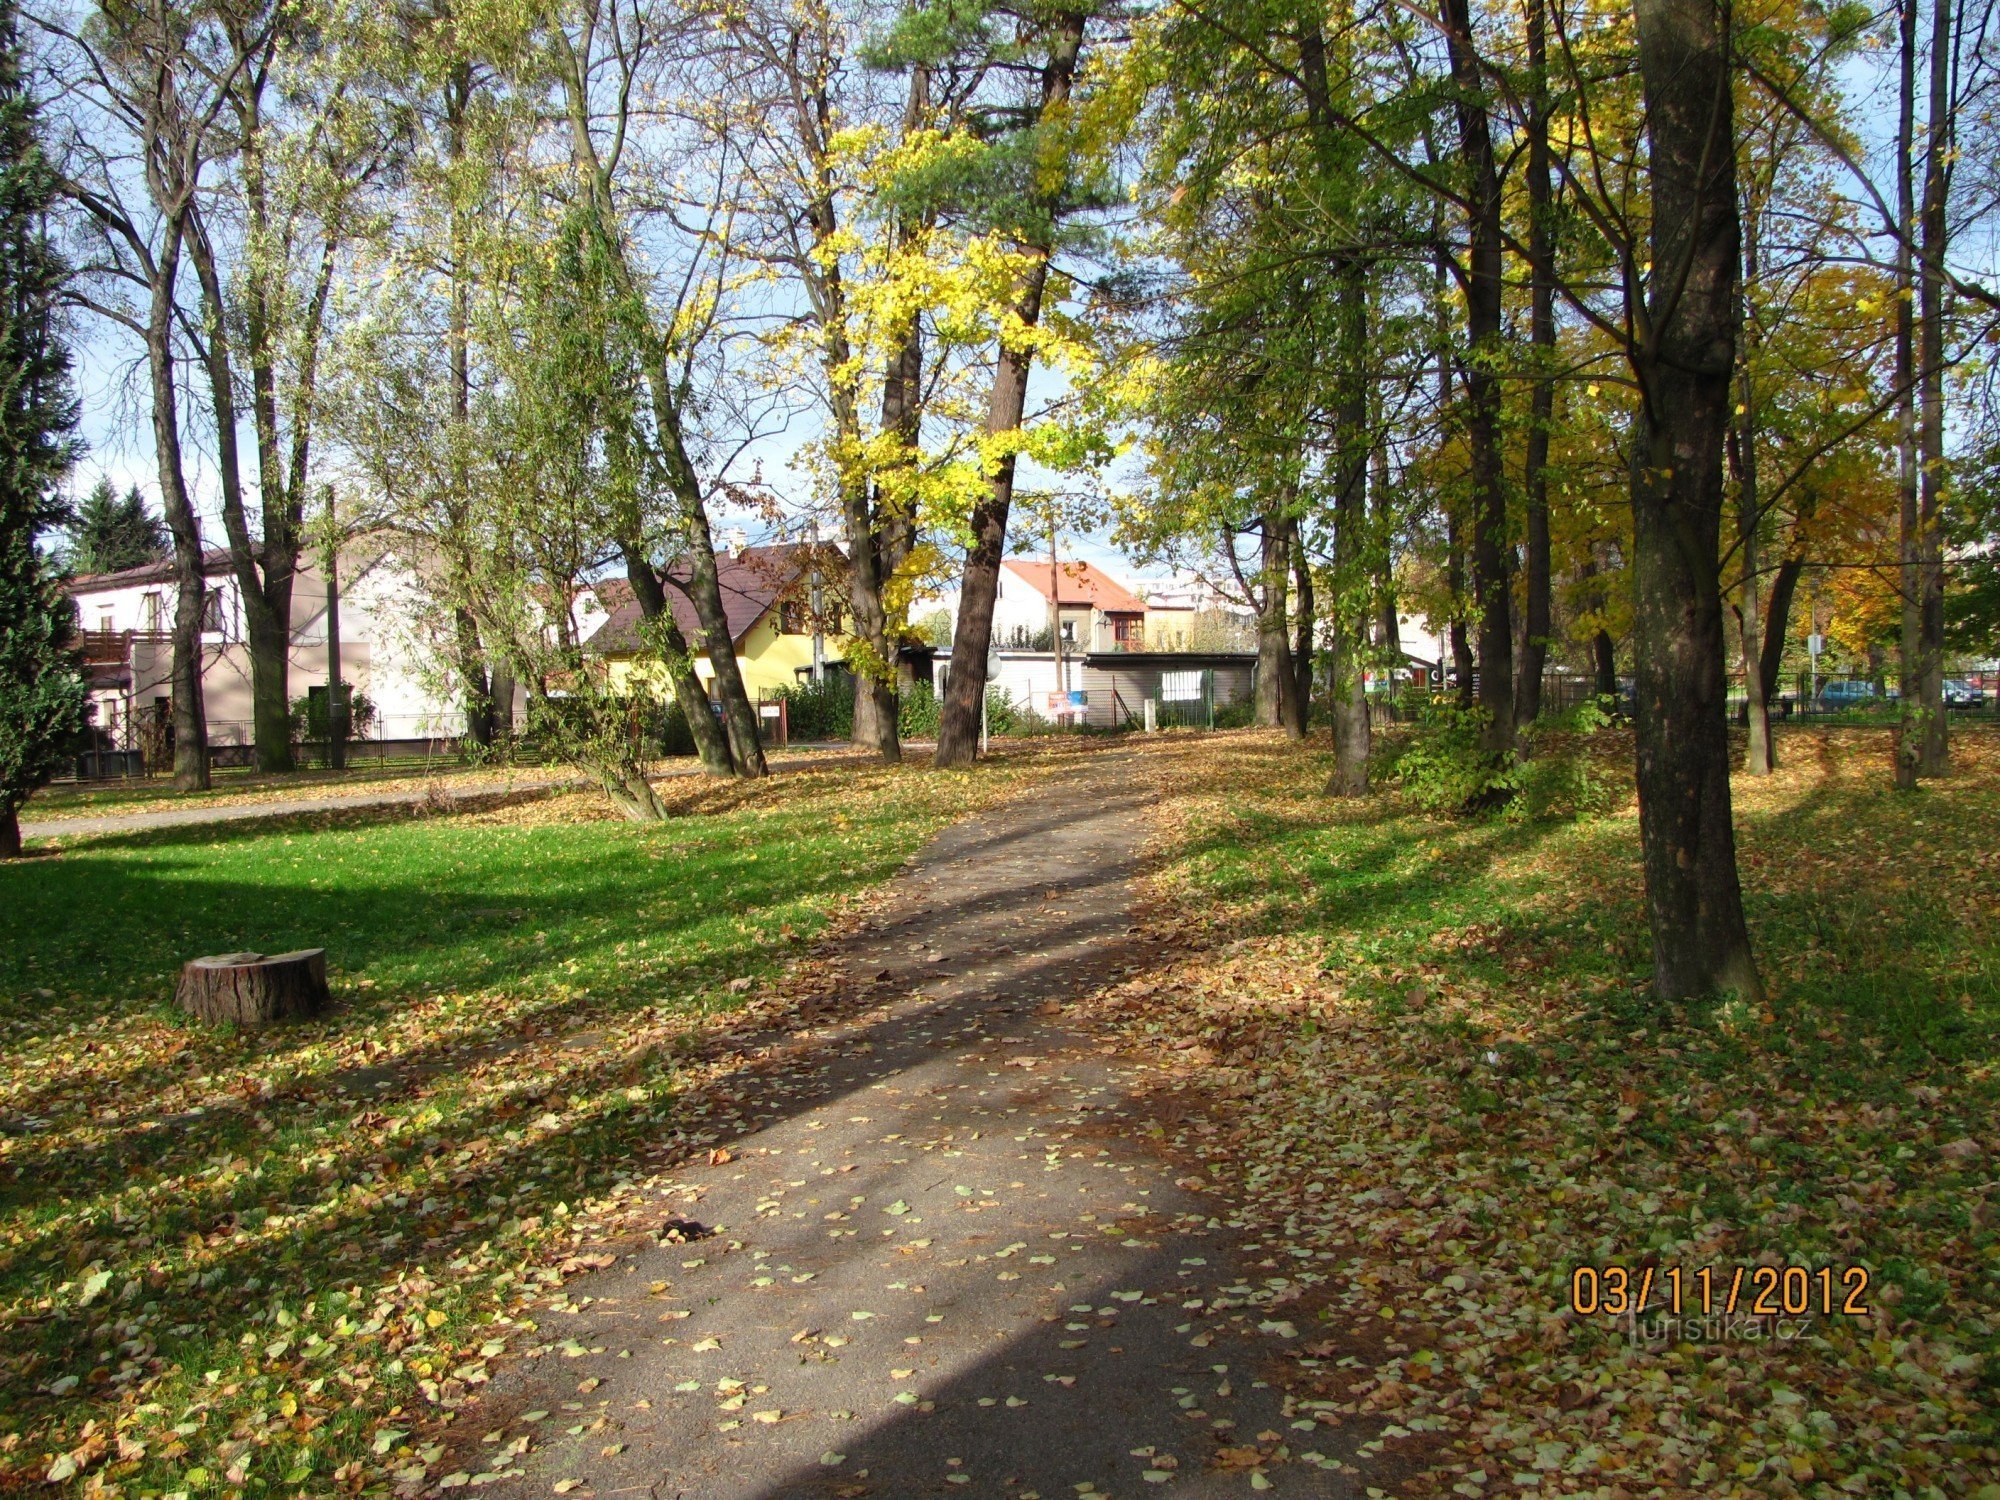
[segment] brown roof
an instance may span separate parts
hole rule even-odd
[[[103,591],[158,581],[172,581],[177,567],[174,558],[170,555],[162,560],[112,572],[79,575],[64,581],[64,588],[73,595]],[[228,574],[231,567],[231,557],[227,548],[208,548],[204,556],[204,575],[211,577]]]
[[[1145,603],[1093,564],[1079,559],[1060,563],[1060,603],[1064,605],[1092,606],[1107,613],[1145,613]],[[1004,565],[1029,584],[1044,598],[1050,598],[1050,563],[1025,559],[1006,559]]]
[[[716,558],[719,587],[732,640],[740,647],[746,633],[806,574],[812,549],[800,543],[746,548],[740,553],[718,553]],[[613,576],[591,586],[610,617],[589,639],[586,647],[595,654],[615,655],[641,650],[641,612],[626,578]],[[676,622],[700,654],[699,619],[684,589],[688,575],[684,563],[668,569],[666,596]]]

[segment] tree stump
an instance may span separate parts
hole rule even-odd
[[[210,1023],[229,1021],[250,1028],[287,1018],[316,1014],[330,1003],[324,949],[316,948],[268,957],[255,953],[232,953],[192,959],[183,966],[177,990],[177,1001],[187,1013]]]

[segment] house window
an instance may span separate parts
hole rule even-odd
[[[1196,702],[1202,699],[1202,672],[1198,670],[1164,672],[1161,678],[1161,699],[1166,702]]]
[[[99,609],[98,630],[106,635],[114,632],[114,613],[109,607]]]
[[[225,608],[221,589],[209,589],[205,595],[202,620],[202,631],[208,634],[226,634],[227,629]]]
[[[806,611],[796,599],[782,600],[779,606],[779,632],[786,635],[807,634]]]
[[[1120,649],[1130,649],[1142,638],[1142,621],[1139,617],[1127,616],[1115,617],[1113,624],[1114,640]]]
[[[161,614],[162,599],[159,592],[153,591],[145,594],[142,601],[142,627],[146,632],[157,633],[163,629]]]

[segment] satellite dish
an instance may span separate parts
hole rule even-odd
[[[986,680],[990,682],[998,676],[1002,668],[1002,657],[998,647],[989,647],[986,659]]]

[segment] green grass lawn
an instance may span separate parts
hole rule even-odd
[[[100,838],[0,869],[0,1486],[78,1474],[131,1495],[324,1491],[418,1473],[426,1458],[403,1439],[484,1375],[484,1360],[523,1335],[513,1316],[536,1261],[563,1244],[568,1216],[643,1173],[646,1153],[699,1138],[729,1093],[696,1093],[684,1042],[704,1015],[742,1005],[744,982],[765,983],[845,898],[884,879],[941,821],[1009,780],[1007,767],[980,777],[852,768],[797,773],[752,789],[668,782],[664,794],[681,815],[651,828],[600,820],[584,794],[473,816],[348,815]],[[328,1018],[245,1036],[199,1028],[168,1002],[178,962],[201,953],[325,946],[338,1006]]]
[[[1884,735],[1807,730],[1783,735],[1779,776],[1735,783],[1748,912],[1772,1003],[1665,1007],[1652,1001],[1633,811],[1544,825],[1425,818],[1388,797],[1349,807],[1314,797],[1328,767],[1267,740],[1200,746],[1166,776],[1177,836],[1162,878],[1162,939],[1191,938],[1200,949],[1113,995],[1135,1031],[1199,1046],[1243,1102],[1232,1134],[1185,1138],[1253,1197],[1272,1241],[1337,1254],[1309,1300],[1319,1343],[1304,1363],[1338,1417],[1366,1422],[1430,1473],[1410,1492],[1719,1495],[1968,1495],[2000,1474],[2000,850],[2000,737],[1972,731],[1957,739],[1959,774],[1909,797],[1892,791]],[[1634,1339],[1630,1320],[1571,1310],[1576,1267],[1652,1269],[1655,1315],[1679,1266],[1691,1315],[1695,1272],[1715,1268],[1718,1311],[1734,1267],[1864,1269],[1869,1316],[1809,1317],[1792,1338]]]
[[[549,769],[533,763],[516,767],[467,765],[454,755],[405,756],[380,761],[358,755],[340,772],[311,766],[287,773],[265,773],[249,767],[217,768],[208,789],[194,792],[176,792],[167,776],[47,786],[35,793],[21,811],[22,820],[29,823],[134,812],[196,807],[209,803],[256,802],[421,787],[434,781],[503,780],[511,769],[526,774],[546,775]]]

